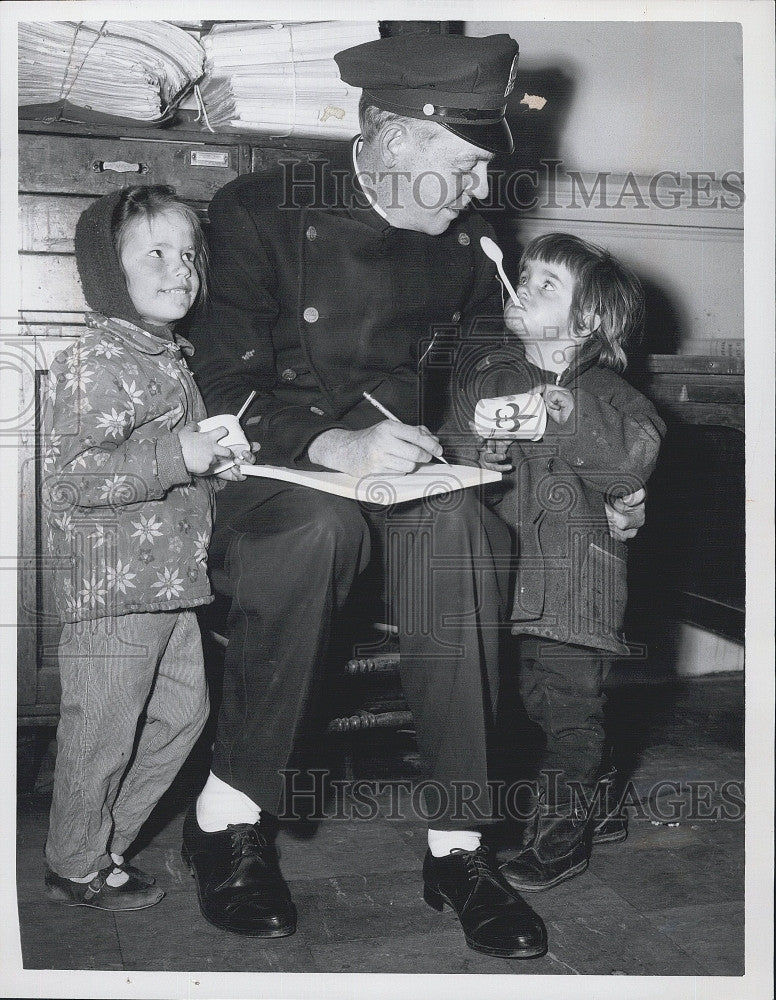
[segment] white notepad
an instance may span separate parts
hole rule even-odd
[[[407,475],[389,474],[374,474],[358,478],[334,471],[311,471],[264,465],[240,464],[240,471],[246,475],[280,480],[351,499],[386,506],[393,504],[421,498],[442,495],[463,489],[500,481],[502,477],[500,472],[470,466],[430,463]]]

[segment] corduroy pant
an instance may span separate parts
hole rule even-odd
[[[45,855],[51,870],[64,877],[82,877],[111,863],[110,853],[123,854],[191,751],[206,722],[209,706],[199,626],[194,611],[179,611],[128,614],[65,625],[58,649],[62,691],[52,807]]]

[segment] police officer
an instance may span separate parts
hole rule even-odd
[[[425,426],[419,366],[433,364],[435,327],[467,329],[478,316],[501,316],[501,297],[492,265],[480,250],[479,239],[492,231],[469,204],[488,193],[487,165],[495,153],[512,151],[512,139],[503,114],[515,77],[518,45],[504,34],[483,38],[420,35],[385,38],[336,55],[343,80],[363,90],[360,108],[361,137],[328,162],[240,177],[217,193],[210,208],[211,304],[195,321],[193,367],[210,413],[234,412],[254,388],[258,394],[244,424],[261,461],[296,468],[326,468],[350,473],[406,472],[442,454],[439,442]],[[429,846],[423,872],[425,900],[438,909],[446,902],[457,912],[469,947],[494,955],[526,959],[547,950],[544,923],[498,873],[480,842],[479,826],[489,818],[485,748],[498,686],[498,626],[503,614],[509,541],[504,526],[481,505],[474,491],[461,491],[447,508],[417,501],[379,514],[348,501],[274,480],[252,479],[221,491],[210,562],[223,559],[233,595],[223,692],[210,777],[184,823],[184,848],[195,873],[201,910],[210,923],[238,933],[269,937],[293,934],[297,916],[272,847],[273,817],[283,797],[282,775],[306,712],[316,697],[333,619],[370,557],[373,540],[385,548],[388,586],[399,636],[403,688],[414,718],[428,785]],[[366,389],[400,418],[389,422],[361,396]]]

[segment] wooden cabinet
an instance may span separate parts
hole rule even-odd
[[[18,711],[20,724],[52,723],[58,715],[59,687],[56,653],[59,629],[40,546],[38,396],[41,382],[55,354],[84,332],[83,312],[87,310],[75,264],[73,241],[77,217],[94,199],[119,187],[140,183],[168,183],[204,217],[210,200],[220,187],[242,173],[267,168],[282,159],[310,159],[333,147],[330,141],[287,140],[244,134],[215,134],[189,129],[113,128],[27,121],[19,123],[19,200],[20,334],[15,344],[4,346],[15,356],[21,382],[18,479],[20,500],[18,539]]]
[[[40,545],[40,517],[39,494],[40,470],[40,443],[38,431],[38,404],[42,382],[55,355],[75,339],[76,335],[50,337],[39,334],[18,339],[15,352],[25,376],[22,380],[21,413],[27,414],[19,441],[19,487],[18,536],[20,576],[18,593],[17,628],[18,642],[17,700],[20,723],[50,722],[57,718],[60,691],[57,658],[57,646],[60,630],[51,589],[51,579]]]
[[[206,203],[222,185],[237,176],[247,166],[248,146],[233,140],[229,144],[162,138],[101,138],[93,136],[57,136],[23,133],[19,137],[19,174],[37,191],[45,193],[102,195],[110,192],[118,186],[140,182],[150,184],[173,183],[182,197]]]
[[[627,376],[653,401],[668,425],[657,468],[649,483],[647,522],[630,547],[629,590],[632,608],[642,608],[642,619],[684,622],[743,646],[745,627],[745,466],[744,443],[745,392],[743,360],[735,358],[650,355]]]
[[[19,210],[21,309],[22,322],[33,328],[42,323],[79,324],[79,317],[87,307],[81,291],[73,251],[74,226],[82,210],[96,198],[119,187],[140,183],[173,185],[181,197],[203,212],[216,190],[250,167],[250,146],[236,140],[213,142],[200,138],[168,138],[169,133],[138,137],[101,137],[82,130],[85,134],[22,132],[19,137]]]

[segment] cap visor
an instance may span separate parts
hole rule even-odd
[[[475,146],[493,153],[513,153],[514,145],[511,132],[505,118],[499,121],[485,124],[474,124],[454,125],[443,122],[438,122],[447,130]]]

